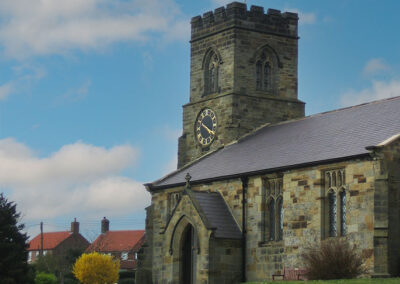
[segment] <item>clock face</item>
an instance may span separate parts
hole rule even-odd
[[[195,134],[198,141],[202,146],[206,146],[210,145],[213,141],[216,135],[217,127],[217,119],[215,113],[210,109],[203,109],[199,114],[196,121],[195,126]]]

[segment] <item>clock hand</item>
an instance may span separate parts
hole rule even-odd
[[[210,132],[208,133],[214,135],[215,133],[215,132],[211,130],[203,123],[200,124],[208,131],[206,132]]]

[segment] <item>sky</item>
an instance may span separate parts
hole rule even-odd
[[[231,2],[219,0],[38,0],[0,0],[0,189],[10,201],[15,201],[29,236],[34,237],[39,231],[39,222],[44,222],[44,232],[69,230],[71,221],[76,217],[82,232],[91,242],[100,231],[100,221],[105,216],[110,219],[110,230],[144,229],[145,207],[150,206],[150,196],[142,184],[153,181],[177,168],[177,140],[182,131],[182,105],[189,101],[190,49],[190,18]],[[307,115],[400,95],[400,32],[398,21],[399,1],[393,0],[331,0],[327,1],[313,0],[248,0],[247,4],[299,13],[299,99],[305,102]]]

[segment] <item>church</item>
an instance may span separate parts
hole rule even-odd
[[[138,283],[170,283],[183,284],[206,283],[234,283],[269,280],[276,274],[282,274],[285,269],[303,267],[301,254],[309,246],[317,246],[321,240],[342,238],[356,245],[371,278],[400,275],[400,96],[305,117],[305,103],[298,99],[298,14],[255,6],[248,8],[245,3],[234,2],[191,19],[190,99],[183,107],[183,130],[178,149],[178,169],[163,178],[145,185],[152,197],[151,206],[147,207],[146,230],[146,243],[139,257]]]

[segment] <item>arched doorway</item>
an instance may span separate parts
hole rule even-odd
[[[183,233],[181,241],[180,260],[180,284],[194,284],[196,277],[196,265],[197,237],[193,226],[189,223],[185,229]]]

